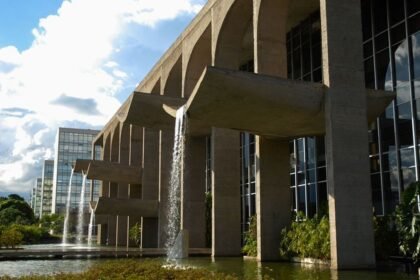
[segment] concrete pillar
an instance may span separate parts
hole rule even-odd
[[[161,130],[160,133],[160,148],[159,152],[160,156],[160,169],[159,196],[159,223],[158,248],[164,248],[167,240],[167,229],[168,221],[167,217],[168,201],[169,193],[170,177],[172,162],[172,156],[174,140],[174,130]]]
[[[256,188],[257,241],[257,256],[259,260],[266,261],[278,260],[280,256],[278,250],[280,242],[280,230],[291,223],[291,201],[289,185],[290,181],[290,161],[288,141],[275,141],[256,136],[256,161],[257,165]],[[288,8],[290,0],[253,0],[254,6],[253,28],[254,32],[254,51],[255,73],[287,78],[287,62],[286,29],[289,9]]]
[[[143,133],[143,170],[142,193],[142,198],[148,200],[148,199],[157,200],[159,191],[158,189],[159,183],[159,131],[154,130],[152,129],[144,128]],[[142,244],[144,248],[156,248],[158,244],[158,222],[156,218],[142,218]]]
[[[206,230],[205,207],[205,187],[206,180],[205,176],[206,160],[206,137],[188,137],[186,144],[182,190],[181,191],[182,200],[181,209],[181,229],[186,229],[189,233],[189,248],[206,248]]]
[[[212,256],[216,257],[225,256],[238,256],[241,254],[240,205],[240,141],[239,132],[233,130],[216,128],[212,128],[211,142],[212,148],[212,158],[211,162],[212,170],[212,197],[213,201],[212,206]]]
[[[97,228],[97,244],[102,245],[107,245],[108,243],[108,217],[106,217],[105,222],[101,223],[98,223]],[[110,161],[110,136],[106,137],[104,137],[104,141],[101,158],[105,161]],[[108,181],[101,181],[101,185],[99,191],[99,197],[109,197],[109,186],[110,182]]]
[[[374,240],[372,222],[372,209],[371,192],[369,172],[368,135],[364,78],[360,1],[354,0],[347,1],[337,0],[320,0],[322,42],[323,74],[324,82],[328,90],[325,102],[327,169],[331,246],[331,268],[336,269],[368,268],[375,265]]]
[[[256,204],[257,226],[257,258],[262,261],[271,261],[279,259],[279,253],[278,249],[280,242],[280,233],[281,229],[289,225],[291,220],[291,212],[290,175],[289,144],[287,140],[280,141],[266,139],[261,137],[256,137],[256,144],[257,171],[256,178]]]
[[[130,125],[130,145],[129,162],[130,166],[141,166],[143,158],[142,153],[143,155],[143,128],[135,125]],[[141,182],[138,184],[129,184],[129,198],[141,199],[142,195]],[[128,216],[128,224],[127,226],[128,230],[136,224],[136,223],[141,224],[141,217],[134,215]],[[136,246],[135,241],[129,239],[129,246]]]

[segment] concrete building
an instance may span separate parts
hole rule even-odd
[[[174,111],[184,104],[187,112],[188,125],[181,197],[181,228],[190,231],[190,248],[206,247],[206,234],[211,234],[211,248],[213,257],[241,255],[241,239],[251,215],[257,215],[258,259],[263,261],[278,260],[279,230],[290,224],[292,211],[304,211],[309,217],[325,205],[329,210],[332,268],[339,269],[373,267],[375,262],[372,215],[388,213],[395,207],[405,186],[419,178],[418,128],[419,112],[416,101],[420,93],[420,2],[416,0],[372,0],[358,1],[324,0],[209,0],[202,10],[159,61],[94,140],[94,148],[102,153],[90,161],[80,162],[76,169],[88,173],[88,178],[102,180],[98,202],[92,204],[99,224],[98,241],[112,245],[128,245],[127,229],[139,220],[143,226],[143,247],[163,247],[166,240],[168,189],[174,130]],[[210,233],[205,231],[205,190],[210,190],[212,195],[212,220]]]
[[[70,178],[72,171],[72,166],[76,159],[88,159],[92,157],[92,141],[98,133],[100,131],[85,129],[63,128],[59,128],[57,134],[55,148],[54,168],[53,173],[52,204],[51,211],[53,213],[65,213]],[[71,210],[75,212],[79,204],[82,185],[82,174],[74,174],[72,180],[71,205]],[[86,187],[86,195],[89,196],[90,187]]]
[[[47,215],[52,214],[52,194],[53,186],[54,164],[54,160],[45,160],[43,165],[42,178],[41,200],[40,209],[40,217],[41,219],[43,215]]]
[[[31,208],[33,209],[35,217],[40,217],[41,213],[41,209],[42,183],[42,178],[37,178],[34,186],[31,193]]]

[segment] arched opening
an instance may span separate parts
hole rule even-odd
[[[163,92],[165,96],[176,97],[181,97],[182,95],[182,56],[180,56],[176,62],[172,67],[169,74],[165,84],[164,86],[164,90]]]
[[[209,25],[203,33],[195,45],[193,50],[190,56],[187,64],[187,68],[185,76],[184,89],[183,97],[188,98],[191,94],[196,84],[204,70],[206,66],[211,65],[211,25]]]

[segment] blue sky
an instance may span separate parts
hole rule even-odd
[[[11,1],[0,0],[0,101],[0,173],[0,193],[14,193],[28,194],[41,172],[42,161],[54,157],[54,141],[57,128],[61,126],[89,128],[100,128],[104,125],[153,66],[166,49],[171,45],[207,0],[15,0]]]

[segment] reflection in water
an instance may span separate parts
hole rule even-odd
[[[214,271],[222,272],[236,275],[239,279],[252,280],[278,279],[283,280],[355,280],[412,280],[419,278],[415,275],[409,275],[401,273],[380,273],[372,271],[331,271],[327,266],[303,266],[299,264],[272,262],[261,263],[251,260],[244,260],[241,258],[216,258],[218,259],[192,257],[192,258],[179,260],[179,266],[185,266],[199,268],[205,268]],[[35,261],[8,261],[0,262],[0,277],[3,275],[20,276],[38,273],[49,274],[64,272],[79,272],[87,269],[93,265],[106,260],[53,260],[43,261],[37,260]],[[161,264],[166,264],[166,259],[160,257]]]

